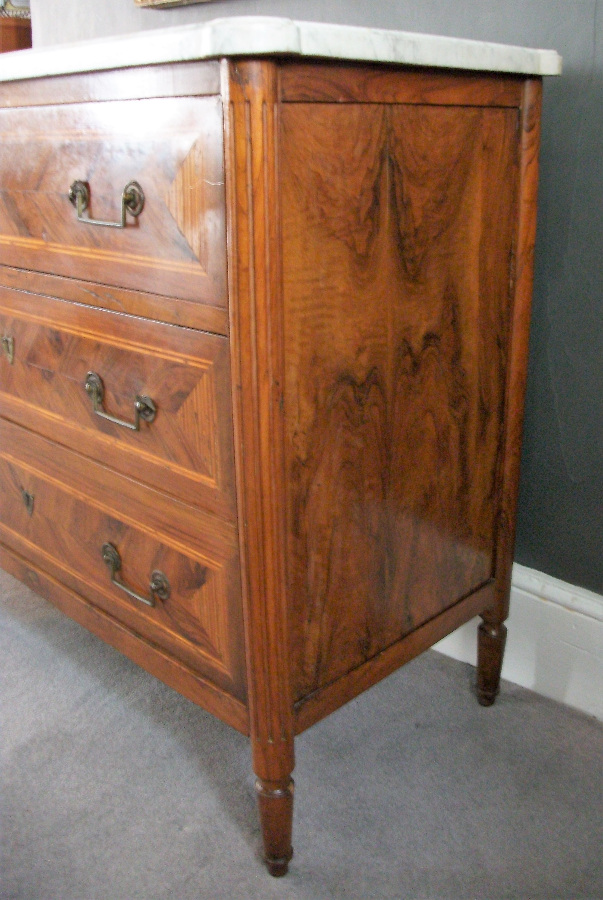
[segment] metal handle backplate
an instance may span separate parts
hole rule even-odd
[[[4,335],[1,339],[2,350],[7,358],[10,364],[12,365],[14,361],[14,338],[8,335]]]
[[[91,398],[94,413],[102,418],[121,426],[136,431],[140,431],[140,419],[150,423],[154,420],[156,413],[156,406],[153,400],[149,397],[141,395],[136,395],[134,403],[134,422],[125,421],[111,415],[103,409],[104,385],[100,376],[94,372],[88,372],[84,388]]]
[[[26,490],[25,488],[20,488],[22,499],[26,509],[29,515],[31,516],[33,515],[35,499],[34,495]]]
[[[117,549],[113,544],[107,542],[102,545],[102,556],[103,560],[110,570],[112,583],[134,599],[150,607],[155,607],[156,597],[164,601],[170,598],[171,588],[167,578],[161,571],[152,571],[149,587],[150,596],[147,597],[130,588],[116,576],[121,569],[122,563],[121,557]]]
[[[134,181],[128,183],[123,190],[121,201],[121,218],[118,222],[93,219],[83,215],[90,203],[90,188],[87,182],[77,180],[72,183],[68,195],[70,201],[76,207],[77,215],[77,220],[85,224],[105,227],[120,228],[126,228],[126,213],[137,218],[143,210],[145,199],[141,185]]]

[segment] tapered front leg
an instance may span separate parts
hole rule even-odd
[[[479,705],[486,706],[492,705],[499,691],[500,677],[506,640],[507,630],[503,623],[493,624],[484,620],[478,627],[477,694]]]
[[[223,64],[227,183],[232,189],[227,191],[231,228],[229,245],[230,339],[237,480],[238,517],[243,575],[243,597],[251,743],[265,858],[269,872],[275,876],[285,875],[292,855],[292,837],[294,745],[293,697],[291,687],[286,563],[287,507],[285,472],[283,384],[285,380],[282,281],[280,262],[280,189],[276,159],[280,131],[278,119],[280,97],[277,65],[273,60],[237,60]]]
[[[269,782],[258,778],[256,782],[261,829],[263,838],[264,857],[269,873],[275,877],[284,876],[287,872],[289,862],[293,855],[292,842],[293,796],[294,784],[292,778],[279,782]]]

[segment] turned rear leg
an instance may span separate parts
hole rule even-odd
[[[499,691],[500,678],[507,632],[506,626],[502,623],[494,623],[483,621],[478,628],[478,645],[477,684],[476,689],[478,701],[483,707],[492,705]]]

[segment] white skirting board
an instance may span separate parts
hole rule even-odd
[[[515,563],[513,568],[510,615],[507,621],[508,634],[502,673],[503,678],[603,720],[603,596],[564,582],[546,574]],[[479,618],[464,626],[435,645],[435,649],[453,658],[476,665],[476,629]]]

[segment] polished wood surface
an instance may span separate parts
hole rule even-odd
[[[493,625],[483,620],[478,627],[478,648],[476,692],[479,703],[483,706],[492,706],[499,692],[500,678],[507,633],[506,625],[502,624]]]
[[[346,675],[298,701],[295,705],[295,733],[299,734],[359,695],[407,663],[491,605],[495,596],[494,583],[491,581],[410,633]]]
[[[164,531],[159,516],[140,515],[141,509],[152,508],[155,493],[139,491],[138,503],[131,502],[131,487],[124,479],[89,461],[83,473],[79,469],[80,462],[71,454],[38,437],[0,420],[0,540],[13,551],[27,558],[140,635],[172,653],[175,657],[210,678],[217,686],[244,701],[245,697],[245,678],[241,646],[242,630],[237,542],[216,539],[213,529],[207,529],[213,538],[204,543],[202,532],[195,540],[189,539],[178,519]],[[166,575],[171,586],[170,597],[151,607],[131,598],[111,582],[110,573],[103,560],[102,547],[107,541],[114,545],[122,558],[121,579],[135,591],[148,598],[151,572],[158,569]],[[24,491],[33,499],[29,508],[24,501]]]
[[[0,287],[20,288],[25,285],[27,290],[37,294],[60,298],[93,307],[99,307],[111,311],[188,327],[223,335],[228,335],[228,312],[226,308],[218,308],[208,303],[180,300],[166,303],[165,296],[70,278],[4,266],[0,266]]]
[[[28,48],[32,47],[31,20],[14,17],[0,17],[0,52],[9,52]]]
[[[489,75],[481,73],[453,73],[436,68],[408,67],[402,75],[400,68],[376,64],[355,64],[329,65],[308,61],[283,63],[279,73],[280,99],[285,102],[409,104],[462,106],[518,108],[521,101],[523,77],[514,75]]]
[[[294,737],[476,615],[481,615],[477,681],[479,702],[491,703],[498,691],[510,586],[533,264],[541,81],[515,76],[286,59],[254,59],[178,64],[0,85],[0,564],[171,686],[250,736],[265,860],[272,875],[285,875],[292,853]],[[79,224],[66,194],[75,177],[91,183],[93,217],[117,219],[120,190],[135,177],[148,195],[143,212],[122,231]],[[148,608],[113,584],[100,550],[108,540],[120,551],[123,583],[144,595],[152,570],[161,569],[173,584],[170,598]],[[96,416],[83,384],[90,370],[103,379],[105,412],[128,421],[137,395],[152,397],[157,418],[135,432]]]
[[[235,187],[229,207],[231,334],[235,443],[241,449],[236,458],[247,651],[251,734],[254,771],[258,777],[259,808],[265,859],[273,875],[285,874],[290,856],[293,804],[290,776],[294,766],[293,725],[287,623],[287,587],[285,577],[285,526],[283,440],[283,353],[280,292],[281,266],[277,206],[277,68],[272,62],[243,61],[225,69],[230,109],[227,136],[227,169]]]
[[[200,62],[184,62],[168,66],[155,66],[57,76],[36,80],[34,89],[28,80],[0,83],[0,105],[4,108],[27,106],[38,106],[166,97],[182,97],[216,95],[220,94],[220,65],[218,61],[209,60]]]
[[[294,693],[296,701],[351,671],[484,584],[493,576],[495,531],[499,493],[497,476],[505,398],[512,218],[517,177],[515,145],[517,110],[412,106],[297,104],[283,108],[281,157],[286,368],[284,401],[287,445],[290,620]]]
[[[0,412],[20,423],[153,486],[223,515],[234,516],[233,451],[230,421],[230,379],[227,341],[224,337],[137,320],[44,297],[0,289],[0,333],[11,336],[14,347],[13,362],[0,355]],[[99,374],[105,388],[103,411],[127,423],[134,423],[136,396],[151,397],[157,409],[153,422],[141,421],[138,432],[95,415],[93,403],[85,388],[89,372]]]
[[[248,712],[245,704],[215,686],[212,682],[170,654],[148,641],[141,640],[140,635],[127,628],[120,622],[33,564],[27,559],[13,552],[0,543],[0,566],[33,590],[57,606],[60,610],[178,692],[224,721],[243,734],[248,735]]]
[[[509,610],[520,466],[521,443],[528,358],[529,331],[532,295],[535,245],[542,93],[542,82],[538,79],[526,79],[522,97],[519,142],[519,182],[516,205],[514,245],[511,286],[512,292],[511,334],[508,348],[506,403],[502,452],[500,462],[502,485],[499,512],[496,553],[496,603],[485,612],[483,621],[496,628],[507,618]]]
[[[0,263],[194,301],[223,308],[226,304],[222,111],[220,99],[215,97],[169,98],[0,110]],[[145,195],[144,209],[136,219],[128,214],[124,230],[81,223],[68,197],[70,186],[77,180],[90,184],[90,205],[85,215],[104,221],[120,221],[122,192],[128,183],[138,181]]]
[[[271,782],[258,778],[256,783],[260,820],[262,828],[264,845],[264,857],[269,873],[275,877],[282,877],[287,873],[290,860],[293,856],[292,839],[293,807],[294,785],[293,780]]]

